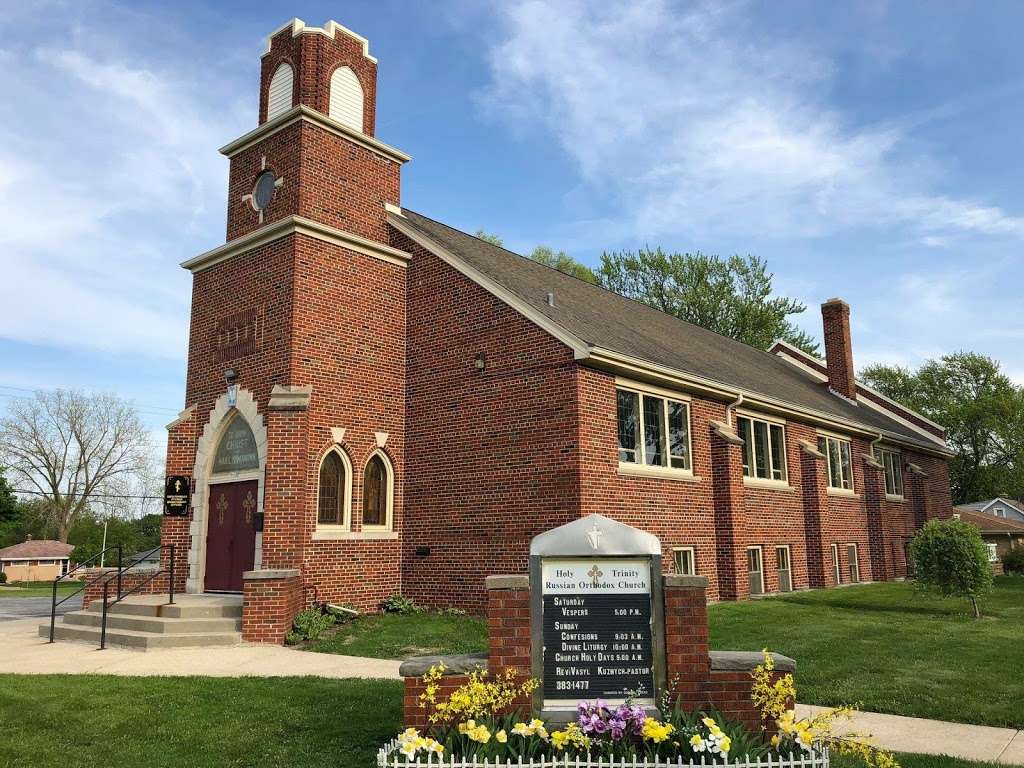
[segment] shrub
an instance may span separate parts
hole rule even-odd
[[[1006,573],[1011,573],[1024,574],[1024,547],[1018,547],[1007,552],[1002,555],[1002,564]]]
[[[911,542],[911,556],[913,561],[916,582],[920,587],[945,596],[958,596],[970,599],[976,619],[982,617],[977,598],[990,590],[993,584],[987,549],[977,527],[957,519],[929,521],[918,533]]]
[[[286,636],[286,643],[292,645],[305,640],[315,640],[327,629],[334,624],[336,620],[334,615],[323,612],[319,606],[314,606],[300,612],[293,620],[293,631]]]
[[[4,572],[0,572],[0,584],[5,584],[7,581],[7,574]]]
[[[388,613],[407,614],[423,613],[426,609],[416,604],[412,598],[408,598],[400,594],[396,593],[389,597],[380,604],[381,610]]]

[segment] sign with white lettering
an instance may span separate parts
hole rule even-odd
[[[600,698],[613,701],[626,699],[651,700],[654,694],[654,678],[650,558],[609,558],[584,559],[544,559],[541,564],[543,604],[543,694],[546,706],[574,706],[578,700]]]
[[[599,698],[614,704],[628,699],[654,712],[666,684],[663,593],[661,571],[661,544],[656,536],[602,515],[591,514],[535,536],[530,545],[531,671],[542,682],[534,694],[534,705],[545,718],[557,722],[575,718],[576,703]]]

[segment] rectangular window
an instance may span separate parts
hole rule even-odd
[[[988,551],[988,558],[990,563],[997,562],[999,558],[998,556],[997,545],[994,543],[985,543]]]
[[[620,462],[673,468],[687,471],[691,470],[690,421],[689,405],[685,402],[624,389],[617,389],[618,449]]]
[[[674,549],[674,561],[676,573],[682,575],[696,575],[695,562],[695,551],[693,547],[678,547]]]
[[[792,582],[790,562],[790,549],[788,545],[776,547],[778,586],[780,592],[787,592],[792,591]]]
[[[902,458],[900,453],[888,450],[879,450],[876,457],[883,466],[885,481],[885,492],[887,496],[898,497],[903,498]]]
[[[834,577],[835,584],[838,585],[842,583],[839,555],[839,549],[837,544],[833,543],[831,546]]]
[[[747,549],[748,559],[750,594],[755,595],[763,594],[764,590],[763,578],[762,551],[761,547],[751,547]]]
[[[624,390],[617,390],[617,413],[618,423],[619,457],[620,461],[634,463],[638,463],[638,454],[640,439],[639,397],[637,393]]]
[[[819,451],[827,456],[828,478],[828,487],[836,489],[853,491],[853,478],[850,441],[830,436],[819,436],[818,441]]]
[[[785,442],[784,427],[779,424],[744,416],[737,416],[737,432],[744,441],[743,454],[743,472],[745,477],[782,481],[787,479],[786,469]]]
[[[856,544],[848,544],[847,551],[849,574],[851,583],[858,583],[860,580],[859,570],[858,547]]]

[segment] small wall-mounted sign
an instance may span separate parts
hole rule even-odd
[[[186,516],[189,512],[191,489],[191,479],[187,476],[168,476],[166,480],[164,502],[164,516]]]

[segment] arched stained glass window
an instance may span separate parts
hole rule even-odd
[[[346,467],[337,451],[331,451],[324,458],[320,468],[319,480],[318,513],[317,521],[319,525],[343,525],[345,521],[345,497],[348,485]]]
[[[365,470],[363,489],[363,528],[381,528],[390,526],[390,512],[392,500],[392,476],[390,464],[381,453],[376,453],[370,457]]]

